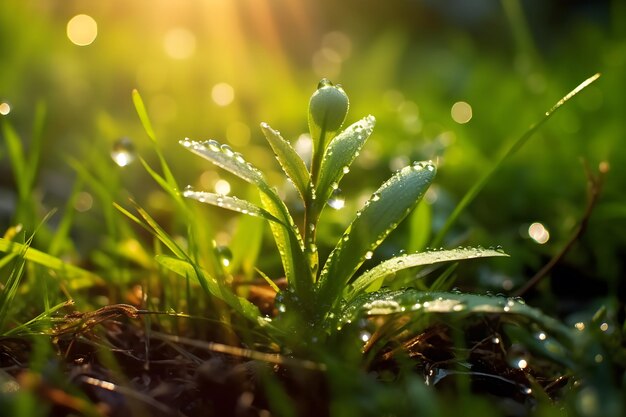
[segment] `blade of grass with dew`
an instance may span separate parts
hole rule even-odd
[[[356,122],[348,127],[332,139],[325,151],[321,164],[318,183],[316,189],[316,203],[321,211],[343,177],[348,171],[352,163],[371,134],[374,128],[376,121],[374,117],[370,115]]]
[[[470,294],[466,293],[432,292],[425,292],[412,289],[393,291],[382,290],[377,292],[361,294],[345,306],[340,316],[340,326],[350,321],[354,322],[363,317],[403,313],[404,314],[417,314],[421,315],[430,313],[467,315],[472,314],[497,314],[507,319],[515,320],[515,317],[521,317],[537,324],[540,328],[556,337],[567,346],[572,346],[575,341],[575,335],[574,331],[557,320],[544,314],[538,309],[528,306],[520,299],[497,296]]]
[[[363,208],[358,212],[356,217],[331,253],[320,275],[318,303],[332,308],[339,300],[345,286],[353,275],[364,261],[371,257],[373,251],[387,236],[411,211],[417,205],[435,177],[436,169],[432,163],[416,163],[397,172],[377,190]]]
[[[458,249],[429,251],[412,254],[406,254],[386,260],[357,278],[350,286],[346,299],[349,301],[362,292],[370,285],[378,279],[387,277],[401,270],[418,266],[429,265],[437,263],[489,257],[508,256],[503,252],[491,249],[477,248],[456,248]]]
[[[266,123],[261,123],[261,128],[266,138],[273,150],[278,161],[286,175],[290,178],[303,201],[305,201],[310,182],[310,176],[304,162],[288,141],[282,138],[281,134],[277,131],[273,129]]]
[[[430,247],[438,247],[442,243],[445,236],[462,212],[474,199],[493,175],[507,159],[520,149],[538,130],[541,126],[549,120],[559,108],[576,95],[599,78],[601,74],[597,73],[584,81],[561,99],[549,110],[545,114],[543,118],[533,125],[523,134],[518,138],[507,144],[501,150],[493,163],[474,184],[467,192],[451,214],[447,219],[445,224],[439,231],[431,243]]]

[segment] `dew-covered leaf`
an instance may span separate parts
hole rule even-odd
[[[245,161],[242,155],[233,151],[228,145],[220,143],[214,140],[210,140],[202,142],[194,141],[187,138],[179,142],[181,145],[192,152],[208,160],[219,167],[228,171],[240,178],[265,190],[269,189],[268,185],[260,171],[249,163]]]
[[[301,300],[306,303],[311,301],[313,288],[312,284],[313,280],[310,266],[305,254],[303,241],[299,232],[291,217],[285,214],[287,208],[281,200],[274,196],[261,193],[261,198],[264,208],[273,216],[289,221],[288,226],[274,222],[269,223],[283,266],[286,277],[290,284],[305,299]]]
[[[398,271],[413,267],[433,264],[437,263],[463,260],[477,258],[501,256],[508,256],[503,252],[495,249],[475,248],[459,248],[447,250],[435,250],[418,253],[401,255],[385,261],[356,278],[349,289],[346,299],[349,300],[366,289],[371,284],[377,280],[381,279],[393,274]]]
[[[348,172],[351,165],[365,142],[372,133],[375,123],[375,118],[370,115],[349,126],[337,136],[332,139],[325,151],[322,161],[318,181],[316,185],[316,194],[320,208],[322,209],[343,176]]]
[[[309,173],[304,162],[288,141],[282,138],[279,132],[273,129],[266,123],[261,123],[261,128],[267,140],[271,146],[281,167],[294,184],[304,202],[309,184]]]
[[[410,289],[393,291],[383,290],[359,295],[346,305],[339,316],[338,326],[340,327],[349,322],[353,322],[363,317],[396,314],[422,315],[427,314],[498,314],[512,319],[521,318],[537,324],[545,331],[561,338],[563,342],[571,341],[573,336],[573,330],[568,328],[555,319],[544,314],[538,309],[526,305],[521,298],[448,292],[426,292]]]
[[[248,300],[238,296],[223,285],[220,285],[215,278],[211,277],[208,273],[190,262],[165,255],[156,255],[157,262],[169,270],[183,277],[196,277],[202,286],[206,288],[210,294],[222,300],[239,313],[253,322],[257,322],[260,317],[260,313],[257,307]]]
[[[232,196],[201,191],[196,191],[190,188],[186,188],[182,194],[184,197],[196,200],[200,202],[216,206],[252,216],[264,218],[264,219],[282,224],[287,227],[278,219],[264,209],[248,201]]]
[[[331,253],[320,275],[319,302],[329,308],[339,300],[344,287],[365,259],[371,257],[373,251],[387,236],[410,212],[418,203],[435,177],[436,169],[433,164],[420,162],[404,168],[397,172],[374,193],[363,209],[358,212],[357,216]]]

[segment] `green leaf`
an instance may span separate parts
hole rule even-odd
[[[331,253],[321,273],[319,302],[323,305],[331,307],[339,301],[343,288],[364,261],[371,256],[372,252],[403,219],[407,216],[420,200],[435,177],[436,169],[432,163],[419,162],[404,168],[396,173],[375,192],[345,233]]]
[[[287,280],[294,289],[300,296],[304,306],[312,307],[313,281],[312,273],[304,251],[302,239],[291,217],[285,213],[287,209],[282,201],[277,196],[261,193],[261,200],[263,205],[268,212],[278,218],[282,218],[290,222],[288,227],[275,222],[270,222],[269,224],[280,255]]]
[[[196,200],[200,202],[216,206],[252,216],[263,218],[270,221],[276,222],[286,227],[289,227],[264,209],[248,201],[232,196],[201,191],[195,191],[188,187],[183,193],[184,197]]]
[[[243,159],[242,155],[233,151],[228,145],[220,143],[214,140],[210,140],[203,142],[193,141],[187,138],[179,142],[183,146],[192,152],[208,160],[221,168],[230,172],[243,180],[258,186],[265,192],[271,192],[271,189],[264,178],[261,172]]]
[[[418,266],[429,265],[437,263],[455,261],[478,258],[502,256],[509,256],[501,251],[492,249],[476,248],[456,248],[458,249],[430,251],[412,254],[408,254],[392,258],[383,262],[360,276],[354,281],[350,287],[346,297],[348,301],[352,299],[357,295],[362,292],[371,284],[378,279],[387,277],[401,270]]]
[[[195,276],[201,284],[204,282],[210,294],[222,300],[243,316],[252,321],[258,323],[261,317],[261,315],[257,307],[249,301],[243,298],[238,296],[224,286],[219,283],[205,271],[188,261],[183,260],[164,255],[157,255],[155,258],[160,265],[185,278]]]
[[[302,199],[304,201],[306,197],[309,184],[309,173],[302,159],[293,148],[289,142],[282,138],[279,132],[273,129],[266,123],[261,123],[261,128],[265,136],[272,148],[281,167],[294,184]]]
[[[316,190],[317,203],[321,211],[337,186],[341,179],[348,171],[350,166],[358,154],[365,142],[372,133],[375,123],[375,118],[370,115],[351,125],[338,135],[332,139],[325,151],[321,164],[320,172]]]
[[[517,316],[538,324],[543,330],[552,334],[567,343],[571,343],[574,336],[574,331],[538,310],[527,305],[520,299],[495,296],[460,293],[436,292],[424,292],[411,289],[392,291],[383,290],[376,292],[362,294],[347,304],[340,315],[339,326],[364,317],[394,314],[422,315],[431,313],[444,314],[496,314],[513,318]]]

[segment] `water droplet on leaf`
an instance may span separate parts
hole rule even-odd
[[[339,210],[345,207],[345,200],[341,194],[341,190],[337,188],[333,192],[327,203],[330,207],[336,210]]]

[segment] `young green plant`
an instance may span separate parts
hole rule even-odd
[[[316,232],[322,211],[373,130],[375,123],[374,116],[367,116],[341,130],[348,111],[349,101],[343,89],[324,78],[310,99],[308,118],[313,150],[309,170],[306,163],[287,140],[266,123],[261,123],[261,128],[285,174],[295,187],[304,206],[304,221],[300,229],[274,187],[269,185],[263,174],[227,145],[212,140],[201,142],[185,139],[180,142],[185,148],[257,187],[260,193],[260,206],[234,197],[186,188],[182,195],[189,198],[267,220],[276,243],[289,287],[277,295],[278,323],[286,323],[289,331],[304,328],[298,325],[303,323],[318,337],[331,333],[344,316],[343,307],[367,291],[371,285],[404,269],[439,262],[491,256],[505,256],[501,251],[479,248],[462,248],[452,250],[401,255],[386,261],[358,277],[354,277],[364,261],[370,259],[374,251],[397,226],[417,205],[435,177],[437,167],[431,162],[416,162],[396,172],[375,191],[340,238],[320,269],[316,241]]]

